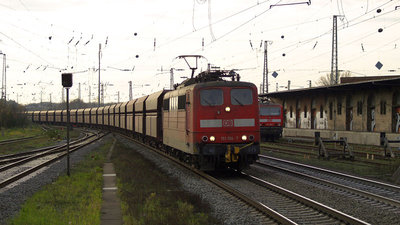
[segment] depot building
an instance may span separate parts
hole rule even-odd
[[[346,137],[350,143],[361,144],[376,145],[380,145],[380,133],[384,131],[388,139],[396,139],[400,137],[400,76],[381,76],[377,77],[342,77],[340,84],[329,86],[325,86],[291,90],[269,93],[260,95],[260,97],[267,98],[274,102],[282,105],[284,112],[284,123],[283,136],[300,137],[314,137],[315,130],[321,132],[321,137],[326,138],[333,138]]]

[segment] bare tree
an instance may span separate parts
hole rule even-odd
[[[321,76],[315,83],[317,84],[315,85],[322,86],[330,86],[331,84],[331,77],[329,73],[324,76]],[[340,81],[340,77],[351,77],[351,72],[349,71],[343,71],[339,73],[339,79]]]

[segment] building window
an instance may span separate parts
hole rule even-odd
[[[307,118],[307,106],[304,106],[304,118]]]
[[[381,101],[380,104],[380,114],[385,115],[386,113],[386,101]]]
[[[342,114],[342,104],[343,103],[339,102],[337,104],[337,114],[340,115]]]
[[[329,104],[329,119],[332,120],[333,118],[333,104],[331,101]]]
[[[357,104],[357,115],[362,115],[362,111],[364,110],[362,110],[363,106],[363,105],[362,101],[358,101]]]
[[[290,118],[293,118],[293,108],[294,107],[290,106]]]

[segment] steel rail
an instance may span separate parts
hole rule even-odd
[[[0,188],[3,188],[12,183],[36,171],[54,162],[59,160],[63,157],[67,155],[67,153],[64,153],[60,154],[54,158],[37,165],[37,166],[31,168],[13,176],[1,182],[0,183]],[[79,146],[77,146],[73,149],[70,151],[72,152],[76,151],[81,148],[86,146],[100,139],[106,135],[109,133],[107,133],[99,136],[98,136],[92,140],[89,141]]]
[[[366,197],[375,199],[381,202],[400,208],[400,201],[399,201],[382,196],[369,192],[358,189],[337,183],[320,178],[305,174],[292,170],[285,168],[280,167],[259,162],[256,162],[256,164],[275,169],[283,171],[287,173],[292,174],[321,183],[335,187],[361,195]],[[358,178],[351,175],[347,176],[343,174],[332,171],[326,170],[325,169],[317,170],[320,169],[315,167],[304,165],[307,167],[305,168],[312,167],[309,169],[313,169],[319,171],[323,171],[333,172],[332,174],[343,176],[347,178],[355,179],[357,180],[361,180],[365,182],[370,182],[371,180],[366,179],[362,178],[358,179]],[[372,181],[374,185],[375,184],[384,185],[381,184],[388,185],[380,182]],[[283,160],[286,163],[290,163],[289,161]],[[280,159],[272,159],[274,160],[281,161]],[[393,185],[388,186],[383,187],[392,187]],[[400,187],[393,186],[397,189]],[[294,163],[292,164],[296,165],[299,163]]]
[[[379,185],[395,189],[399,191],[400,191],[400,186],[390,184],[382,182],[355,176],[347,174],[329,170],[312,166],[295,162],[293,162],[286,160],[268,156],[263,155],[259,155],[261,159],[262,158],[265,158],[290,164],[308,168],[311,169],[318,170],[316,171],[321,171],[343,177],[357,179],[355,180],[360,180],[378,185]]]
[[[242,174],[246,179],[263,187],[265,187],[273,191],[283,195],[300,202],[305,205],[332,216],[348,224],[361,225],[369,224],[357,218],[348,215],[343,213],[328,206],[322,204],[315,201],[283,188],[273,184],[265,181],[261,179],[247,174],[242,172]]]
[[[27,152],[19,153],[12,155],[7,155],[7,157],[14,156],[16,156],[20,158],[15,158],[13,159],[0,161],[0,164],[5,164],[3,163],[7,162],[11,163],[5,166],[1,167],[0,168],[0,172],[21,164],[25,163],[38,158],[55,153],[64,151],[65,146],[67,145],[65,144],[59,146],[55,146],[51,148],[45,148],[37,150]],[[72,147],[74,147],[74,145],[79,145],[79,142],[83,142],[89,138],[94,136],[94,134],[90,135],[88,135],[80,139],[73,142]],[[26,155],[34,155],[32,156],[28,156]]]
[[[280,142],[275,143],[281,145],[279,146],[288,147],[297,148],[305,150],[311,150],[315,153],[318,153],[318,146],[313,145],[309,144],[292,143]],[[355,156],[362,157],[366,156],[368,154],[373,155],[371,154],[375,155],[376,159],[385,159],[385,156],[383,156],[384,152],[384,150],[370,150],[370,152],[365,152],[358,150],[354,150],[353,148],[353,153]],[[330,147],[326,149],[332,152],[338,153],[344,152],[343,151],[343,149],[339,149]],[[271,147],[263,146],[265,147],[263,148],[273,148]],[[281,149],[279,150],[283,150],[285,149]],[[311,141],[314,142],[314,140]],[[311,153],[313,152],[308,152]]]
[[[0,145],[4,145],[17,142],[33,139],[41,137],[39,136],[41,135],[37,135],[33,136],[20,138],[10,139],[0,141]]]
[[[318,157],[318,153],[314,151],[315,152],[307,152],[299,150],[288,149],[284,149],[271,147],[261,146],[261,150],[272,151],[279,153],[284,153],[290,155],[304,155],[306,154],[316,158]],[[360,160],[360,158],[356,158],[352,160],[362,163],[366,163],[371,164],[383,166],[381,165],[387,165],[387,164],[376,162],[371,161],[365,162],[367,161]],[[375,155],[376,160],[377,159],[381,159],[379,157],[379,155]],[[306,148],[302,148],[300,149],[307,150]],[[357,155],[357,152],[354,152],[355,155]]]
[[[65,144],[59,144],[57,145],[49,146],[31,150],[17,153],[5,155],[0,155],[0,164],[2,160],[10,158],[13,158],[21,156],[30,155],[45,151],[55,148],[61,148],[67,145]],[[89,137],[91,135],[96,135],[95,133],[91,132],[87,132],[84,137],[78,139],[73,141],[71,141],[71,144],[84,140],[84,139]],[[87,134],[90,133],[92,134]]]

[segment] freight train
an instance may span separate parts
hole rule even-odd
[[[207,70],[194,77],[193,76],[180,84],[175,86],[173,90],[163,90],[127,102],[100,107],[70,110],[70,123],[77,126],[85,126],[116,131],[130,136],[147,144],[158,148],[165,152],[193,165],[202,170],[207,171],[222,169],[229,167],[241,170],[247,167],[257,159],[260,151],[260,131],[259,110],[257,89],[254,84],[240,81],[240,75],[233,71],[213,70]],[[29,115],[33,122],[66,125],[66,110],[30,111]]]
[[[260,106],[260,123],[261,141],[273,140],[279,139],[282,135],[284,121],[283,120],[283,109],[282,105],[268,102],[269,103],[260,103],[259,108]]]

